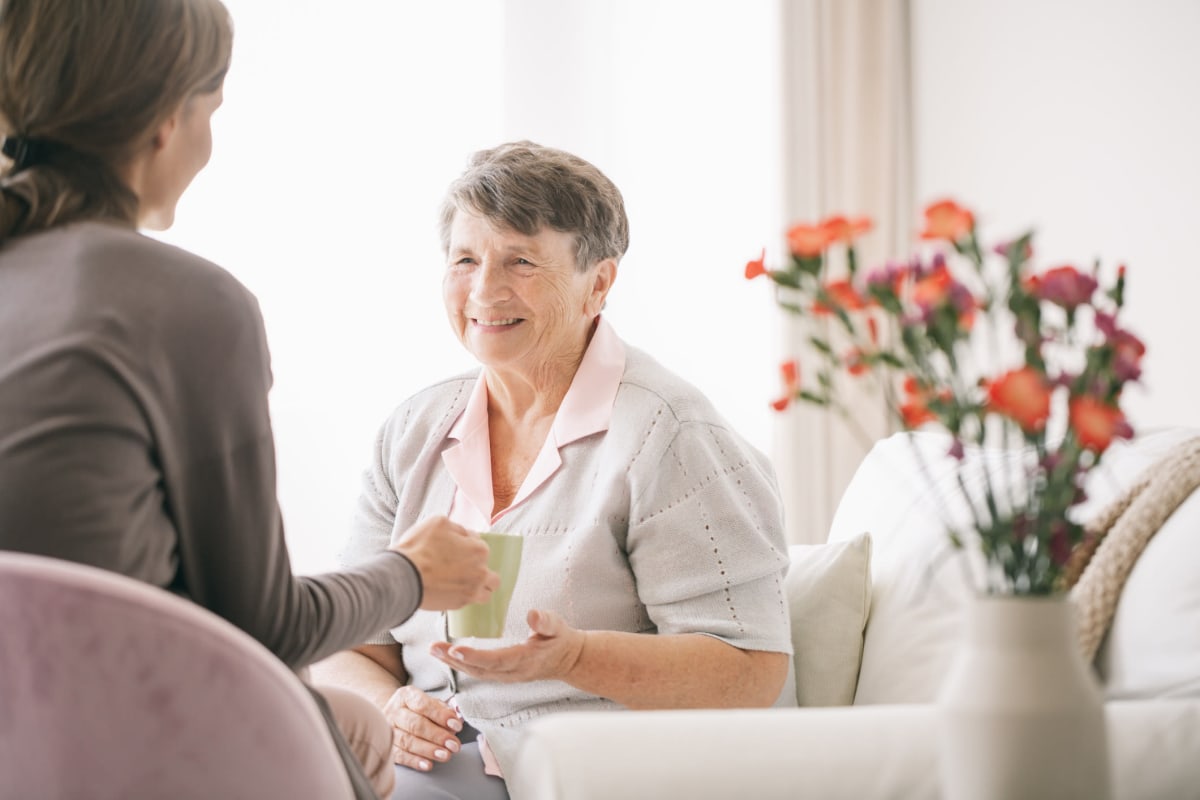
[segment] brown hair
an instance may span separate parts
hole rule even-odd
[[[440,233],[443,250],[448,250],[450,231],[455,213],[461,209],[469,210],[505,227],[526,235],[534,235],[544,227],[575,234],[577,241],[577,268],[583,272],[605,258],[621,259],[629,246],[629,227],[622,196],[616,186],[595,166],[571,153],[520,140],[477,152],[472,156],[464,173],[450,185],[440,214]]]
[[[232,22],[220,0],[0,0],[0,126],[10,145],[28,142],[37,157],[8,163],[0,172],[0,240],[82,219],[108,219],[136,225],[138,199],[117,175],[152,138],[157,127],[193,95],[218,90],[228,69],[232,46]]]

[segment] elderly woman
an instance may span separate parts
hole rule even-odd
[[[478,153],[448,192],[440,223],[446,262],[443,297],[452,329],[483,369],[433,385],[404,402],[382,426],[347,557],[354,562],[386,548],[398,531],[429,515],[442,514],[470,529],[503,531],[525,537],[522,566],[500,647],[483,649],[448,640],[443,614],[424,612],[368,643],[326,662],[327,675],[376,700],[395,727],[396,797],[507,797],[500,774],[510,769],[523,723],[559,710],[769,706],[779,697],[790,667],[789,626],[781,583],[786,563],[779,499],[769,463],[729,427],[700,392],[621,339],[601,315],[629,240],[621,193],[598,169],[574,155],[522,141]]]

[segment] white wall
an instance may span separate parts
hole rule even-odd
[[[632,245],[610,299],[610,317],[621,334],[702,387],[736,426],[767,451],[778,351],[766,288],[741,279],[743,262],[778,235],[776,156],[774,0],[655,0],[441,0],[433,4],[384,0],[226,0],[238,29],[224,107],[214,119],[214,158],[181,203],[176,228],[162,236],[226,266],[258,295],[265,316],[276,378],[271,400],[279,467],[279,494],[295,568],[303,572],[334,565],[380,421],[407,394],[472,365],[445,322],[440,293],[442,261],[434,224],[442,193],[472,151],[518,137],[573,150],[605,170],[624,192],[632,222]]]
[[[1128,407],[1135,427],[1200,423],[1194,400],[1198,387],[1194,321],[1200,311],[1200,270],[1195,266],[1200,212],[1200,5],[1194,0],[913,0],[916,172],[917,197],[921,202],[948,194],[977,209],[982,228],[996,240],[1036,227],[1038,263],[1046,267],[1068,262],[1087,268],[1099,257],[1108,276],[1121,263],[1128,264],[1127,324],[1148,343],[1143,386],[1129,390]]]
[[[501,132],[501,4],[496,0],[446,0],[436,3],[399,3],[388,0],[226,0],[236,23],[234,62],[225,87],[226,102],[214,119],[214,157],[180,204],[176,226],[164,236],[225,266],[258,294],[272,350],[275,384],[270,397],[277,445],[279,495],[295,568],[308,572],[331,566],[345,537],[376,430],[388,412],[406,396],[437,379],[472,365],[449,331],[440,299],[441,257],[435,218],[443,191],[473,150],[496,143]]]
[[[600,166],[623,191],[631,224],[631,245],[609,299],[607,315],[622,336],[701,388],[738,430],[765,452],[770,452],[772,418],[768,403],[778,392],[779,347],[773,305],[766,282],[747,283],[742,275],[745,262],[780,237],[779,131],[778,8],[774,0],[506,0],[505,138],[528,138],[576,152]]]

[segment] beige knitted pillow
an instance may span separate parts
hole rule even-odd
[[[1070,593],[1076,607],[1081,652],[1090,663],[1110,625],[1125,582],[1146,545],[1170,515],[1200,484],[1200,436],[1175,445],[1165,457],[1143,472],[1135,483],[1087,525],[1099,542]]]

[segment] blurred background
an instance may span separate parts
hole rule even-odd
[[[266,321],[276,379],[271,398],[279,465],[279,494],[296,570],[314,572],[335,566],[379,424],[398,403],[429,383],[473,366],[446,324],[440,293],[442,262],[435,221],[443,191],[475,150],[522,137],[575,152],[603,169],[625,194],[633,238],[605,313],[626,341],[645,350],[705,391],[734,427],[775,460],[787,502],[792,541],[823,541],[836,499],[870,442],[852,441],[827,418],[799,408],[779,416],[767,404],[779,391],[777,364],[794,351],[792,327],[775,309],[766,281],[745,282],[742,267],[765,246],[769,259],[783,260],[782,235],[787,223],[837,212],[870,214],[878,227],[863,245],[867,264],[910,254],[922,206],[948,195],[975,209],[983,237],[996,242],[1035,228],[1039,266],[1128,264],[1127,324],[1148,343],[1143,385],[1127,399],[1135,428],[1197,423],[1194,330],[1200,275],[1191,241],[1200,205],[1200,0],[440,0],[433,2],[383,0],[225,0],[237,26],[234,61],[214,127],[214,158],[181,203],[175,228],[161,236],[227,267],[259,297]]]

